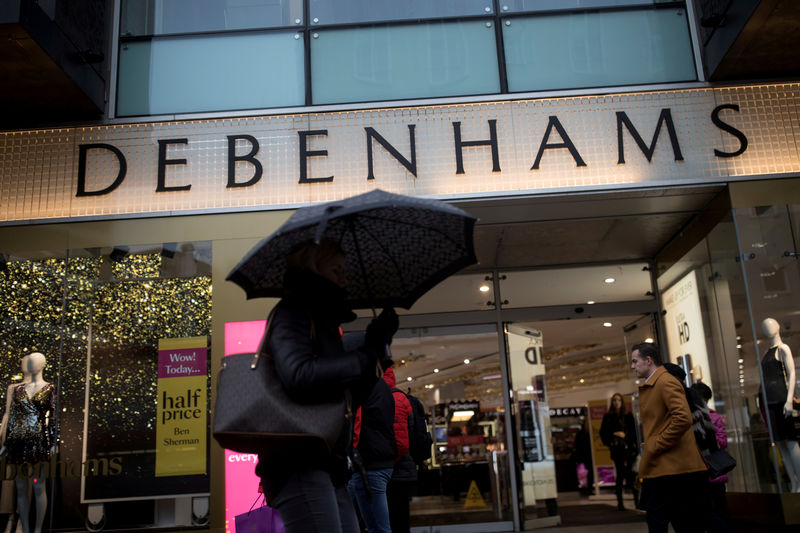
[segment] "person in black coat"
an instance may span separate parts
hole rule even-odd
[[[344,398],[347,390],[351,393],[353,411],[362,404],[381,374],[378,362],[398,327],[398,318],[392,309],[386,309],[369,324],[362,345],[351,351],[344,350],[339,326],[356,318],[346,303],[345,257],[336,244],[324,240],[320,245],[308,243],[288,254],[283,296],[271,315],[271,333],[267,343],[267,352],[272,356],[278,376],[288,395],[297,401],[309,404],[320,403],[336,398]],[[343,428],[331,454],[294,447],[269,456],[260,456],[256,470],[269,505],[279,511],[287,533],[312,533],[316,532],[357,533],[359,528],[354,508],[345,486],[350,476],[348,461],[352,444],[352,424],[343,422]]]
[[[394,422],[394,401],[391,389],[383,379],[376,381],[369,396],[357,414],[354,441],[360,462],[359,469],[353,473],[347,486],[350,494],[356,504],[369,533],[392,533],[387,497],[387,487],[391,477],[397,451],[393,426]]]
[[[612,461],[614,462],[616,475],[616,484],[615,488],[619,510],[624,510],[623,497],[623,482],[633,491],[635,503],[638,507],[638,494],[634,488],[632,468],[638,451],[635,423],[632,413],[627,413],[625,407],[622,394],[616,393],[611,398],[608,412],[604,416],[601,424],[600,433],[602,442],[610,449]]]

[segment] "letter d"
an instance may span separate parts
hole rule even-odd
[[[79,145],[79,154],[78,179],[76,197],[102,195],[110,193],[114,190],[121,184],[125,177],[127,169],[127,164],[124,156],[120,150],[113,145],[102,143],[94,143],[92,144],[83,144]],[[117,158],[119,165],[119,171],[117,176],[113,183],[104,189],[93,191],[86,191],[86,166],[87,152],[91,149],[105,149],[111,151]]]

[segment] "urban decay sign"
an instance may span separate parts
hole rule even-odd
[[[787,175],[800,171],[796,126],[789,118],[800,100],[800,83],[722,88],[710,88],[481,103],[130,124],[0,134],[0,222],[77,217],[283,208],[343,198],[378,187],[397,193],[445,198],[552,191],[604,189],[646,185],[669,185]]]

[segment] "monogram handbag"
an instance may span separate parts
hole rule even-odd
[[[736,467],[737,463],[735,459],[724,449],[719,448],[704,454],[704,459],[708,467],[709,476],[713,479],[721,476],[729,472]]]
[[[267,327],[256,353],[231,355],[224,358],[218,377],[217,393],[214,410],[213,436],[224,448],[240,452],[257,453],[268,457],[283,450],[300,448],[310,453],[330,453],[339,436],[346,419],[352,418],[349,404],[344,395],[324,403],[302,404],[289,397],[285,391],[278,377],[272,357],[266,351],[273,317],[270,313]],[[314,338],[313,322],[310,337]]]

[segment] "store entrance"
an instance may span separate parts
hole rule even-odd
[[[629,352],[634,344],[656,336],[655,318],[657,310],[648,263],[634,263],[472,273],[451,277],[423,297],[409,312],[402,312],[402,327],[392,345],[398,387],[422,399],[435,443],[431,459],[419,467],[419,477],[411,509],[411,524],[419,531],[506,531],[553,525],[577,504],[603,505],[616,512],[614,467],[597,431],[612,393],[625,394],[629,406],[636,386],[629,368]],[[366,312],[354,329],[365,326],[370,317]],[[574,510],[577,516],[594,509],[585,507]]]
[[[521,322],[505,324],[508,347],[515,424],[517,428],[517,452],[522,473],[524,521],[529,524],[545,516],[557,515],[571,525],[579,525],[584,518],[593,522],[606,511],[616,521],[638,521],[642,518],[634,511],[633,490],[623,490],[622,497],[629,516],[619,515],[615,490],[617,472],[607,447],[603,444],[599,430],[610,399],[616,392],[624,396],[626,410],[639,414],[634,396],[637,389],[635,377],[630,370],[630,350],[635,343],[655,340],[654,314],[643,314]]]

